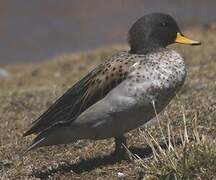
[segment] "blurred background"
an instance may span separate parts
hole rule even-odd
[[[63,180],[74,179],[174,179],[216,179],[216,61],[216,0],[0,0],[0,180],[15,179],[59,179]],[[170,14],[176,19],[184,34],[191,38],[202,42],[202,46],[192,46],[178,45],[170,47],[177,51],[184,57],[187,69],[187,76],[185,84],[182,89],[160,116],[159,129],[156,124],[148,131],[144,129],[128,133],[130,150],[137,158],[130,162],[119,159],[112,155],[114,143],[112,139],[101,141],[79,141],[75,144],[39,149],[23,156],[25,150],[33,137],[23,138],[23,134],[32,123],[36,119],[57,99],[79,80],[112,55],[126,48],[127,31],[135,21],[143,15],[152,12],[162,12]],[[165,149],[157,151],[157,155],[153,159],[150,149],[154,144],[157,150],[160,143]],[[166,149],[167,145],[162,145],[171,136],[172,143],[168,142],[172,150]],[[149,123],[146,127],[153,125],[154,121]]]
[[[62,53],[83,51],[119,43],[126,43],[126,37],[127,31],[133,22],[138,18],[147,13],[154,12],[163,12],[168,13],[175,17],[182,28],[190,26],[207,26],[216,21],[216,13],[215,9],[216,5],[216,0],[153,0],[88,0],[84,1],[76,0],[24,0],[15,1],[7,0],[0,0],[0,64],[25,63],[42,61],[46,59]]]

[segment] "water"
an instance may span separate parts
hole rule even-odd
[[[0,64],[33,62],[45,60],[59,54],[67,52],[82,51],[118,43],[125,43],[127,31],[130,26],[136,19],[149,12],[164,12],[173,15],[178,21],[180,26],[209,24],[216,21],[216,13],[215,9],[216,5],[216,0],[132,0],[88,0],[84,1],[78,0],[39,0],[35,1],[31,0],[21,0],[17,1],[7,0],[1,0],[0,15]]]

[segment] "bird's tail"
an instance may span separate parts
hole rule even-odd
[[[74,142],[78,139],[74,133],[73,135],[73,130],[69,127],[54,127],[40,133],[33,141],[31,145],[25,150],[24,154],[25,154],[29,151],[39,147],[55,145],[62,144],[66,144]]]

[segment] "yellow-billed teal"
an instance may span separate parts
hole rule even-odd
[[[121,52],[107,60],[101,64],[74,85],[61,97],[44,113],[36,120],[28,131],[24,133],[24,137],[31,134],[38,134],[27,151],[38,147],[71,143],[81,139],[93,139],[97,140],[115,137],[116,147],[116,152],[123,152],[124,150],[122,143],[126,144],[126,140],[123,135],[127,132],[140,126],[151,120],[156,115],[155,110],[159,113],[164,109],[183,84],[186,76],[186,70],[184,61],[180,54],[165,47],[173,43],[180,43],[194,45],[200,45],[200,42],[191,40],[187,38],[183,35],[174,19],[169,15],[158,13],[154,13],[143,16],[134,23],[129,31],[128,40],[130,46],[130,50]]]

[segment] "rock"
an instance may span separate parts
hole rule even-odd
[[[10,75],[8,71],[4,69],[0,68],[0,79],[4,79],[9,77]]]
[[[117,175],[118,178],[124,178],[125,176],[125,174],[121,172],[118,172]]]

